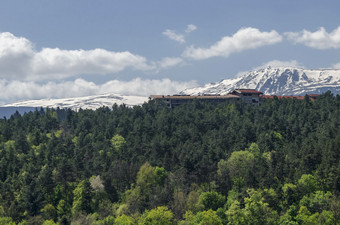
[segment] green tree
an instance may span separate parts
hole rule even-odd
[[[236,151],[231,154],[231,155],[227,162],[227,166],[231,177],[234,181],[238,179],[244,179],[246,182],[246,184],[251,185],[252,183],[252,174],[254,163],[254,154],[248,151]]]
[[[84,180],[80,182],[79,183],[73,192],[74,198],[72,208],[72,215],[76,215],[77,213],[81,213],[82,211],[88,214],[89,213],[92,211],[91,206],[92,194],[91,189],[90,182],[86,180]]]
[[[51,204],[48,204],[46,205],[40,210],[43,215],[43,218],[47,220],[56,220],[57,218],[57,211],[55,207]]]
[[[57,225],[57,223],[56,223],[52,220],[45,220],[43,224],[44,225]]]
[[[205,210],[207,210],[211,209],[215,211],[219,208],[221,208],[224,206],[225,202],[225,197],[215,191],[211,191],[209,192],[205,192],[200,195],[199,200],[199,204],[201,204],[203,205]]]
[[[222,225],[222,219],[217,215],[216,211],[214,211],[210,209],[210,210],[198,212],[198,213],[194,215],[191,211],[188,211],[184,216],[184,220],[180,221],[179,225]]]
[[[120,152],[122,148],[126,145],[126,141],[124,137],[118,134],[114,135],[111,139],[111,144],[114,149],[118,152]]]
[[[248,192],[249,196],[244,199],[245,203],[244,213],[250,223],[251,224],[262,225],[269,224],[267,225],[275,224],[278,218],[277,212],[273,210],[269,207],[269,204],[264,202],[265,200],[262,195],[262,191],[260,190],[249,189],[247,192]]]
[[[247,218],[243,210],[241,209],[239,200],[238,202],[237,200],[233,201],[231,205],[226,212],[227,217],[228,221],[228,224],[236,225],[240,225],[249,224],[248,221],[248,216]]]
[[[303,174],[300,179],[299,179],[297,183],[297,187],[301,193],[303,195],[301,196],[312,193],[316,191],[318,187],[318,184],[316,179],[313,175],[309,174]]]
[[[0,225],[16,225],[14,221],[13,222],[12,218],[8,217],[0,217]]]
[[[137,174],[136,184],[135,187],[125,192],[125,201],[130,212],[142,212],[143,209],[149,209],[166,202],[166,193],[162,192],[162,189],[164,186],[165,179],[167,178],[167,173],[164,168],[156,167],[151,166],[149,163],[144,163],[140,168]]]
[[[316,191],[315,193],[311,193],[311,194],[303,196],[299,203],[300,206],[306,206],[311,213],[319,212],[320,213],[324,210],[329,210],[331,206],[332,195],[330,192]]]
[[[119,216],[114,220],[114,224],[117,225],[135,225],[136,223],[134,218],[124,214],[124,215]]]
[[[165,206],[162,206],[158,207],[149,211],[144,212],[142,216],[140,218],[138,224],[143,225],[170,225],[175,224],[175,221],[173,213],[166,207]]]

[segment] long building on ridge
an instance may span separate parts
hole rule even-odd
[[[194,101],[196,99],[203,102],[220,103],[225,102],[230,103],[234,103],[238,101],[242,101],[246,104],[260,105],[261,101],[260,99],[260,95],[262,95],[262,92],[257,91],[253,89],[237,89],[232,92],[226,95],[199,95],[195,96],[185,95],[153,95],[152,94],[151,99],[160,100],[164,102],[168,107],[173,108],[180,105],[190,103]]]
[[[240,97],[236,95],[230,94],[226,95],[202,95],[198,96],[180,95],[172,95],[174,96],[166,95],[151,95],[151,99],[163,101],[168,107],[173,108],[180,105],[185,104],[191,103],[192,102],[196,99],[203,102],[220,103],[224,102],[233,103],[240,100]]]
[[[203,102],[220,103],[226,102],[229,103],[234,103],[240,101],[246,104],[257,105],[261,105],[262,100],[275,98],[271,95],[263,95],[263,93],[254,89],[236,89],[229,94],[223,95],[199,95],[195,96],[187,95],[151,95],[150,98],[153,99],[163,101],[168,107],[173,108],[183,104],[192,103],[195,99]],[[279,99],[295,99],[302,100],[306,97],[302,96],[275,96]],[[315,94],[306,94],[311,100],[315,100],[319,95]]]

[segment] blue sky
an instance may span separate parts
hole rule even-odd
[[[194,0],[174,0],[170,1],[150,0],[126,0],[122,1],[108,0],[50,0],[1,0],[0,8],[0,104],[25,99],[53,98],[82,96],[110,92],[128,95],[171,94],[186,88],[235,77],[240,72],[267,65],[281,66],[296,66],[308,68],[340,68],[340,2],[336,0],[325,1],[303,0],[270,0],[223,0],[210,1]]]

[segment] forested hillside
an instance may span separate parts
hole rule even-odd
[[[131,108],[124,106],[103,107],[95,111],[83,110],[76,112],[69,110],[39,110],[22,115],[16,114],[7,119],[0,119],[0,224],[179,224],[183,225],[206,224],[340,224],[340,97],[327,92],[314,101],[310,100],[279,99],[265,100],[261,106],[245,106],[241,104],[204,104],[198,101],[172,109],[153,101]]]

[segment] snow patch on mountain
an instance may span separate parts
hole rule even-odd
[[[337,94],[340,93],[340,70],[330,69],[308,70],[308,69],[288,67],[273,67],[269,66],[267,67],[243,73],[239,77],[232,79],[227,79],[220,81],[222,82],[208,84],[201,87],[183,90],[180,94],[196,95],[209,94],[218,94],[222,95],[227,94],[236,89],[255,89],[262,92],[267,95],[304,95],[310,93],[320,94],[329,90],[333,93]]]
[[[115,94],[102,94],[100,95],[89,96],[83,97],[72,98],[54,99],[48,99],[34,100],[22,101],[1,106],[2,107],[32,107],[41,108],[39,107],[46,108],[46,107],[53,108],[69,108],[74,110],[83,109],[92,109],[94,110],[103,106],[112,107],[113,103],[119,105],[124,104],[128,106],[140,105],[148,101],[148,97],[140,96],[126,96]]]

